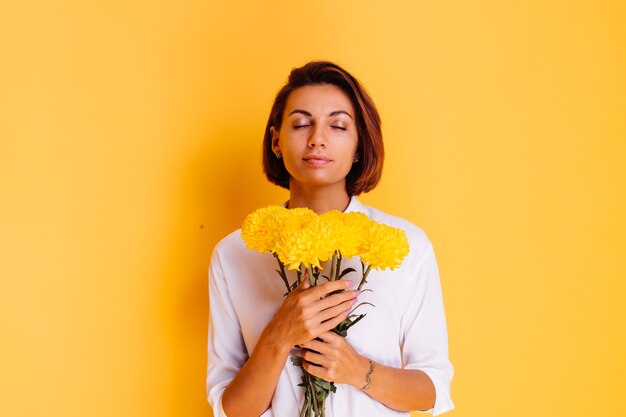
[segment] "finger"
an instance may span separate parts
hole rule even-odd
[[[333,318],[342,313],[350,311],[352,307],[356,301],[356,299],[352,299],[343,302],[335,306],[326,309],[318,313],[316,317],[321,323]]]
[[[319,366],[326,367],[327,363],[327,361],[324,356],[318,353],[311,351],[307,350],[303,350],[302,353],[302,357],[305,361]]]
[[[307,291],[307,301],[317,300],[330,293],[334,291],[340,290],[344,290],[349,287],[353,282],[349,280],[337,280],[335,281],[330,281],[316,286],[312,288]]]
[[[336,345],[341,342],[345,340],[343,337],[331,331],[321,333],[318,337],[324,341],[322,342],[317,341],[315,342],[320,343],[325,346],[332,345]]]
[[[318,332],[316,332],[318,335],[326,332],[329,331],[334,328],[340,323],[348,316],[349,312],[345,311],[345,312],[341,313],[335,317],[322,323],[321,324],[318,329]]]
[[[346,301],[355,300],[362,292],[358,290],[350,290],[328,296],[320,300],[316,301],[316,306],[319,310],[323,310],[340,304]]]
[[[316,340],[311,340],[301,345],[302,348],[315,351],[324,354],[322,353],[328,352],[329,348],[326,343]]]
[[[331,381],[332,382],[328,375],[326,368],[316,365],[313,364],[303,360],[302,365],[305,371],[306,371],[310,374],[319,378],[321,378],[327,381]]]
[[[300,282],[300,283],[290,294],[290,295],[294,295],[302,292],[310,288],[310,284],[308,280],[304,279]]]

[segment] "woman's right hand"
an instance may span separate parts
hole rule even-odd
[[[351,285],[351,281],[339,280],[325,283],[312,287],[306,278],[298,287],[286,296],[275,315],[266,326],[250,357],[224,391],[222,398],[222,407],[228,416],[259,415],[270,407],[272,397],[278,380],[285,365],[285,361],[293,347],[317,338],[320,334],[329,331],[347,317],[360,291],[351,290],[329,295],[332,292],[346,289]]]
[[[310,288],[309,279],[303,279],[302,283],[294,290],[286,296],[277,312],[268,325],[266,329],[271,334],[275,342],[279,342],[289,348],[307,342],[332,329],[347,317],[361,291],[355,290],[350,290],[330,295],[327,295],[338,290],[344,290],[351,285],[352,281],[344,280],[331,281]]]

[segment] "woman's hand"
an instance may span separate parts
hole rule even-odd
[[[302,345],[303,368],[309,373],[325,380],[343,384],[348,384],[360,389],[367,383],[365,377],[369,369],[370,364],[369,360],[358,354],[346,340],[342,337],[333,332],[329,331],[318,336],[323,341],[312,340]]]
[[[266,329],[276,341],[292,347],[309,341],[330,330],[344,320],[353,306],[360,291],[352,290],[330,295],[327,295],[338,290],[344,290],[353,282],[342,280],[326,282],[311,288],[308,280],[304,279],[302,284],[286,296],[277,312]]]
[[[327,295],[338,290],[345,290],[352,282],[343,280],[328,282],[311,288],[306,278],[303,283],[286,297],[275,315],[265,328],[250,357],[225,390],[222,399],[222,407],[228,416],[238,416],[261,415],[270,405],[278,379],[291,349],[295,345],[302,344],[333,328],[345,318],[356,300],[356,296],[360,291],[346,291],[331,295]]]

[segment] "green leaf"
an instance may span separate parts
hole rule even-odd
[[[315,381],[314,381],[317,386],[327,390],[330,389],[330,382],[324,380],[320,378],[316,378]]]
[[[326,296],[328,296],[341,293],[345,291],[346,290],[340,289],[338,290],[333,291]]]
[[[373,307],[375,307],[376,306],[371,303],[367,302],[361,302],[352,309],[351,312],[352,313],[358,308],[363,305],[369,305]]]
[[[346,331],[355,324],[367,315],[365,314],[360,314],[358,318],[351,322],[345,329]]]
[[[346,269],[342,271],[340,275],[339,274],[338,279],[340,279],[346,275],[351,272],[354,272],[357,271],[353,268],[346,268]]]

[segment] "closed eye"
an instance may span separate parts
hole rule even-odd
[[[347,128],[340,126],[331,126],[332,128],[337,129],[344,131],[348,130],[347,129]]]
[[[296,125],[292,127],[295,129],[300,129],[310,126],[309,124],[305,124],[303,125]]]

